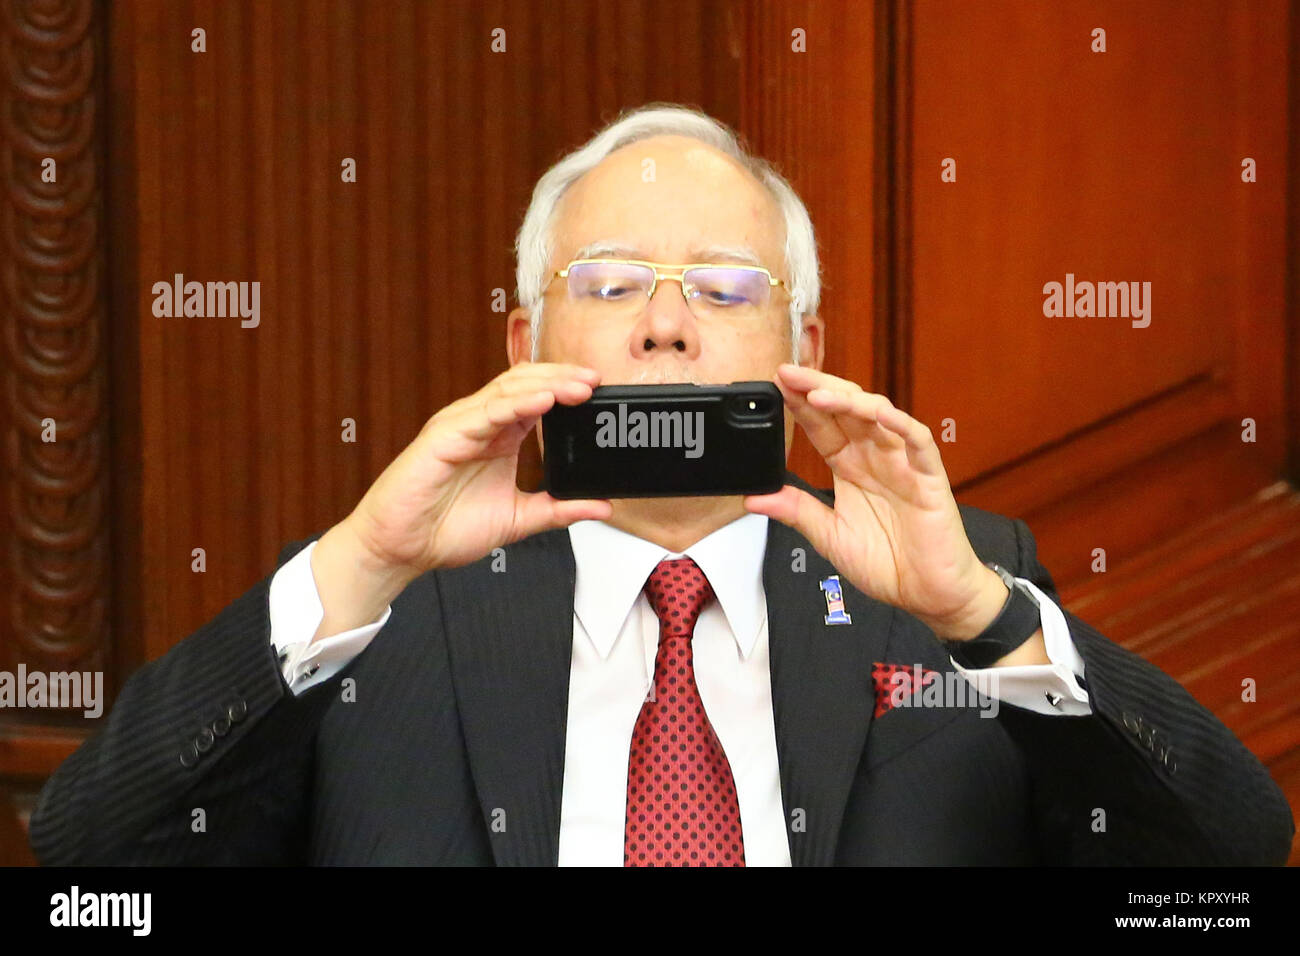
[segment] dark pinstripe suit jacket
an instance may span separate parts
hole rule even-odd
[[[563,530],[536,535],[506,549],[506,573],[492,573],[489,560],[421,576],[395,600],[391,619],[366,651],[338,676],[296,698],[285,686],[269,642],[268,576],[162,658],[141,668],[125,685],[102,729],[66,761],[45,786],[30,825],[32,847],[42,863],[259,864],[553,864],[557,863],[576,569],[567,533]],[[852,624],[826,628],[819,579],[835,571],[800,535],[773,520],[763,570],[768,607],[772,689],[782,791],[793,864],[1282,864],[1295,828],[1284,796],[1257,759],[1174,680],[1066,612],[1095,714],[1087,717],[1044,716],[1004,704],[994,720],[969,707],[895,709],[873,720],[873,661],[952,671],[942,645],[917,619],[844,586]],[[964,506],[961,514],[975,551],[1056,594],[1025,523]],[[791,571],[793,548],[806,549],[807,571]],[[343,702],[340,681],[355,680],[355,702]],[[196,807],[206,813],[206,833],[191,830]],[[1105,832],[1094,830],[1097,808],[1105,811]],[[308,542],[282,551],[281,564]]]

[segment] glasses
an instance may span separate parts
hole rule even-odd
[[[638,315],[654,294],[660,278],[680,282],[683,296],[697,319],[727,317],[743,321],[761,316],[770,304],[773,287],[779,286],[789,292],[787,284],[762,267],[707,264],[669,265],[642,260],[602,258],[576,259],[554,274],[550,279],[567,278],[570,303],[581,312],[594,317],[614,319]]]

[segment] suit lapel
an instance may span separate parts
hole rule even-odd
[[[553,866],[558,863],[560,816],[573,626],[575,564],[567,529],[533,536],[506,549],[504,570],[493,572],[490,559],[446,573],[443,582],[443,606],[452,670],[471,768],[497,865]]]
[[[770,521],[763,575],[767,603],[772,693],[781,784],[792,863],[796,866],[833,865],[839,832],[850,788],[863,754],[875,704],[870,662],[884,659],[893,612],[887,605],[865,597],[845,583],[845,601],[851,624],[826,625],[827,603],[819,582],[837,571],[800,535],[776,520]],[[787,475],[787,481],[826,499],[796,476]],[[796,548],[802,549],[806,568],[798,571]]]
[[[497,865],[557,865],[572,643],[575,564],[567,529],[530,537],[506,549],[505,570],[492,573],[490,559],[439,574],[441,600],[452,671],[472,774]],[[870,664],[885,658],[894,610],[844,584],[845,602],[852,624],[826,625],[827,604],[819,582],[837,572],[801,535],[777,521],[770,521],[763,570],[768,617],[771,680],[780,777],[792,863],[797,866],[832,865],[848,794],[863,754],[875,704]],[[787,481],[827,499],[791,473]],[[804,571],[797,570],[795,549],[803,549]]]

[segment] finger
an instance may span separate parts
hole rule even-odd
[[[518,536],[515,540],[543,531],[565,527],[581,520],[607,520],[612,514],[612,503],[603,499],[578,499],[568,500],[556,499],[546,491],[529,493],[521,492],[516,500],[515,517],[515,526]]]
[[[530,424],[554,404],[555,397],[552,392],[543,390],[520,395],[502,396],[491,399],[480,409],[470,409],[455,418],[446,420],[446,426],[462,436],[485,447],[497,436],[509,426],[524,423]]]
[[[483,413],[491,424],[497,426],[498,430],[522,420],[532,417],[532,409],[545,404],[548,409],[553,402],[554,393],[542,388],[533,392],[527,392],[517,395],[508,395],[488,400],[483,409]],[[546,403],[543,399],[544,396],[550,396],[552,403]]]
[[[470,438],[487,441],[510,425],[518,423],[531,427],[536,417],[548,411],[554,403],[577,404],[590,398],[592,389],[585,382],[557,379],[534,379],[521,378],[517,382],[496,385],[497,394],[481,397],[477,404],[467,404],[453,410],[450,406],[443,416],[443,424]]]
[[[855,383],[806,366],[800,366],[789,363],[782,363],[777,370],[779,380],[777,384],[783,383],[793,390],[804,393],[818,387],[849,391],[862,389]]]
[[[847,392],[819,387],[807,393],[806,400],[812,406],[833,416],[836,423],[849,439],[857,442],[871,441],[883,448],[892,450],[903,447],[904,441],[901,436],[879,424],[878,415],[881,409],[893,406],[886,396],[862,391]]]
[[[585,381],[593,387],[600,382],[601,376],[599,371],[586,366],[568,363],[543,363],[521,362],[499,375],[495,381],[510,380],[522,377],[551,377]]]
[[[558,363],[518,363],[475,392],[455,400],[434,413],[421,428],[420,436],[439,426],[457,429],[463,427],[467,415],[476,424],[481,424],[482,420],[478,413],[493,396],[530,394],[545,389],[555,393],[556,400],[566,404],[578,404],[590,397],[590,389],[598,385],[601,377],[598,371],[583,366]],[[561,386],[560,382],[575,383]]]
[[[878,411],[877,420],[881,426],[889,430],[904,440],[909,462],[916,471],[931,476],[945,475],[940,454],[929,427],[891,405]]]
[[[556,376],[523,377],[503,382],[498,386],[497,395],[502,396],[520,395],[543,390],[550,390],[559,402],[566,404],[579,404],[592,396],[593,387],[586,382],[581,380]]]
[[[848,443],[870,440],[885,450],[895,450],[905,445],[899,436],[879,426],[875,421],[878,408],[892,405],[887,396],[865,391],[855,383],[814,369],[785,363],[778,367],[777,385],[815,448],[828,461]]]
[[[778,367],[779,378],[778,387],[783,384],[791,391],[805,395],[819,390],[851,399],[861,396],[867,396],[873,399],[889,402],[888,398],[882,394],[868,392],[855,382],[837,377],[817,370],[786,363]]]
[[[849,444],[849,438],[836,423],[832,414],[820,410],[809,402],[806,394],[792,389],[777,381],[777,384],[792,415],[808,437],[814,448],[821,457],[828,461]]]
[[[590,396],[590,390],[599,379],[599,373],[582,367],[550,364],[540,365],[521,363],[494,378],[477,391],[445,406],[435,417],[457,414],[465,410],[482,407],[494,397],[527,393],[547,389],[557,391],[557,399],[569,400],[575,395],[582,395],[581,401]]]
[[[832,554],[836,518],[834,511],[811,494],[795,486],[787,484],[780,491],[770,494],[745,496],[742,503],[748,512],[765,515],[792,527],[799,532],[822,554],[830,558]]]

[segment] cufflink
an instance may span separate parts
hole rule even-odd
[[[1051,692],[1046,692],[1045,695],[1049,703],[1053,707],[1058,707],[1063,697],[1062,695]]]
[[[300,683],[312,677],[319,669],[319,664],[313,664],[300,674],[297,678],[295,682]]]

